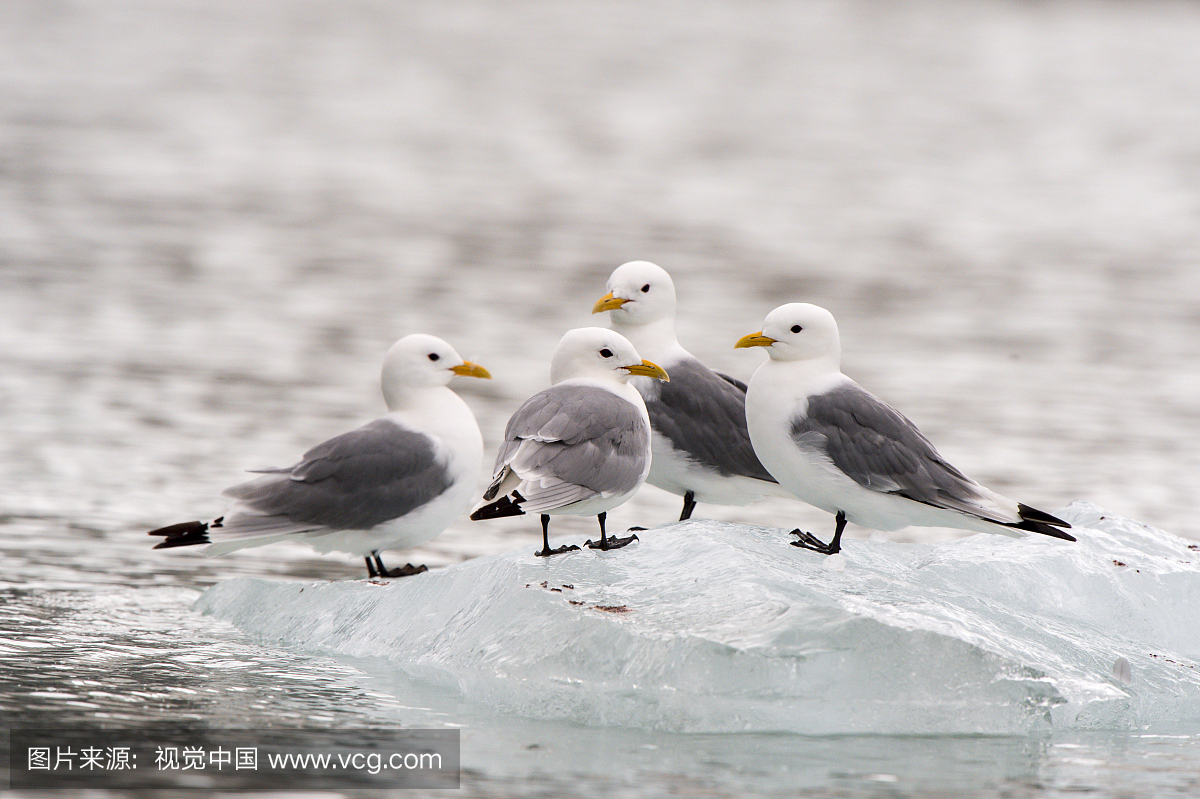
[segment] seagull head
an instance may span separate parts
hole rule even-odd
[[[676,306],[675,289],[670,275],[661,267],[646,261],[631,261],[620,266],[612,272],[606,286],[610,291],[593,306],[593,313],[611,312],[614,325],[642,325],[665,319],[673,320]]]
[[[450,344],[435,336],[424,334],[413,334],[404,337],[392,345],[385,356],[382,373],[382,382],[385,399],[389,408],[394,409],[401,405],[404,397],[409,391],[416,388],[445,386],[457,375],[481,378],[491,378],[490,373],[483,367],[464,360]]]
[[[761,331],[743,337],[736,343],[735,348],[764,347],[771,359],[779,361],[796,361],[823,358],[832,359],[836,364],[840,359],[840,338],[836,322],[832,314],[823,308],[808,303],[791,303],[780,306],[767,315]]]
[[[556,349],[551,364],[551,383],[555,384],[569,378],[588,378],[626,383],[631,376],[646,376],[665,381],[669,380],[666,372],[655,364],[641,358],[632,344],[622,335],[612,330],[591,327],[571,330],[564,335]]]

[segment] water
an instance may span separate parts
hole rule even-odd
[[[0,586],[3,590],[1,726],[51,719],[128,725],[181,718],[209,724],[464,724],[464,790],[481,795],[703,793],[782,792],[783,774],[801,791],[872,795],[1184,795],[1195,790],[1197,728],[1005,738],[823,738],[661,735],[480,716],[442,695],[416,702],[384,677],[351,663],[255,645],[232,629],[188,611],[199,590],[236,575],[335,580],[360,576],[361,564],[284,545],[211,562],[189,552],[148,552],[145,529],[223,511],[218,493],[247,467],[288,462],[309,445],[379,414],[378,362],[393,339],[418,329],[440,334],[497,378],[460,386],[492,449],[509,412],[546,381],[546,357],[564,328],[596,322],[588,313],[613,266],[640,257],[671,270],[680,291],[680,340],[711,365],[746,378],[756,357],[731,347],[780,301],[811,300],[834,310],[842,325],[846,371],[913,417],[953,462],[994,488],[1051,511],[1079,498],[1189,538],[1200,537],[1192,509],[1197,476],[1200,207],[1200,8],[1184,3],[789,3],[456,3],[10,2],[0,5]],[[482,525],[461,522],[410,558],[434,567],[534,544],[536,532],[521,519]],[[779,499],[740,509],[701,507],[703,516],[777,527],[828,525],[825,515]],[[678,513],[678,500],[649,488],[613,515],[613,524],[655,525]],[[904,531],[896,540],[943,541],[947,531]],[[589,521],[562,520],[561,535],[590,534]]]

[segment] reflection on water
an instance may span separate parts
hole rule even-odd
[[[1184,3],[866,3],[742,4],[723,0],[662,9],[639,3],[324,2],[292,4],[9,1],[0,19],[0,420],[0,711],[9,719],[318,722],[325,726],[479,720],[441,695],[417,710],[369,669],[264,649],[186,610],[197,590],[236,573],[336,579],[359,576],[360,563],[284,545],[211,562],[191,553],[150,553],[145,529],[223,511],[218,494],[248,467],[290,462],[308,446],[380,413],[378,362],[393,339],[419,329],[443,336],[497,379],[460,387],[493,448],[513,406],[547,380],[546,357],[564,329],[598,321],[588,313],[612,267],[638,257],[662,263],[680,286],[680,340],[714,367],[747,378],[758,361],[731,346],[780,301],[809,300],[828,306],[842,322],[846,371],[915,419],[953,462],[997,489],[1050,511],[1082,498],[1180,534],[1199,538],[1191,501],[1197,475],[1200,213],[1200,8]],[[679,776],[711,757],[696,786],[771,769],[746,754],[763,747],[822,786],[871,796],[936,778],[937,767],[887,774],[947,750],[984,792],[1118,788],[1122,767],[1166,791],[1189,787],[1174,739],[1061,742],[684,742],[600,731],[570,732],[582,741],[621,748],[632,767],[621,773],[570,749],[594,788],[647,783],[634,772]],[[510,721],[500,732],[543,750],[466,734],[499,793],[544,770],[547,790],[570,791],[546,728]],[[535,543],[533,526],[519,519],[476,527],[463,520],[412,557],[433,566]],[[780,499],[741,509],[702,507],[707,516],[771,526],[827,526],[826,515]],[[678,501],[650,488],[614,514],[614,523],[655,525],[676,514]],[[847,767],[844,778],[798,748],[844,764],[899,750],[874,772]],[[590,533],[588,520],[563,519],[562,536]],[[906,530],[897,539],[933,540],[949,533]]]
[[[197,594],[181,587],[97,592],[55,591],[7,593],[0,608],[0,626],[5,631],[0,646],[7,657],[0,704],[6,726],[31,728],[87,725],[99,721],[105,726],[202,723],[211,727],[348,726],[394,723],[393,715],[378,713],[379,706],[395,706],[395,701],[356,686],[355,670],[330,661],[296,656],[283,657],[245,642],[223,624],[195,618],[189,609]],[[279,703],[277,693],[287,690],[287,701]]]

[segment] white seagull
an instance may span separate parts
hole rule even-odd
[[[768,495],[792,496],[780,487],[755,455],[747,429],[745,411],[746,384],[708,368],[679,344],[675,329],[676,294],[672,279],[663,268],[645,261],[632,261],[617,267],[607,282],[608,293],[595,304],[592,313],[609,312],[612,328],[629,339],[641,355],[662,366],[672,376],[669,384],[641,377],[630,380],[645,400],[651,424],[653,460],[647,482],[684,498],[680,521],[689,519],[698,501],[724,505],[744,505]]]
[[[800,530],[791,531],[801,539],[791,544],[826,554],[840,552],[840,539],[847,521],[886,532],[910,525],[957,528],[1019,537],[1025,531],[1071,541],[1076,539],[1061,529],[1071,525],[1055,517],[1002,496],[976,483],[942,458],[927,438],[904,416],[840,372],[841,347],[837,325],[829,311],[807,303],[785,304],[768,314],[761,331],[741,338],[735,347],[765,347],[770,358],[754,373],[747,391],[747,415],[751,439],[762,462],[783,486],[805,501],[837,516],[835,533],[828,545]]]
[[[382,390],[389,414],[310,449],[300,462],[290,467],[255,469],[264,476],[229,488],[223,493],[238,500],[226,515],[211,522],[191,521],[149,532],[166,538],[155,549],[208,543],[207,556],[288,539],[306,542],[318,552],[342,551],[364,557],[370,577],[396,577],[427,570],[423,567],[387,570],[378,554],[385,549],[415,547],[434,538],[469,508],[476,489],[483,452],[482,436],[472,411],[447,385],[457,375],[490,379],[487,369],[463,360],[448,343],[432,335],[416,334],[399,339],[387,352],[382,369]]]
[[[549,548],[548,529],[550,514],[597,515],[601,533],[599,543],[585,542],[590,547],[605,550],[622,547],[637,537],[608,538],[605,531],[606,512],[631,498],[643,483],[651,467],[650,424],[644,401],[628,382],[633,375],[668,381],[667,372],[653,363],[642,359],[632,344],[618,333],[600,328],[584,328],[567,331],[557,347],[551,363],[551,386],[528,399],[509,419],[495,464],[494,476],[482,499],[493,502],[476,510],[469,518],[479,520],[534,513],[541,514],[543,549],[535,554],[545,556],[580,549],[576,546]]]

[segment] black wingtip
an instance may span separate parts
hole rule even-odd
[[[207,534],[210,527],[220,527],[222,519],[217,519],[212,524],[198,521],[192,521],[171,525],[151,531],[147,534],[154,536],[164,536],[165,540],[155,545],[152,549],[159,549],[212,543]]]
[[[1023,504],[1018,504],[1018,511],[1021,517],[1021,522],[1012,525],[1014,528],[1045,535],[1068,541],[1074,542],[1078,539],[1063,531],[1062,528],[1071,528],[1070,524],[1052,515]]]
[[[526,514],[519,504],[525,500],[518,492],[514,491],[511,496],[507,495],[492,503],[481,507],[472,513],[469,518],[476,521],[522,515]]]

